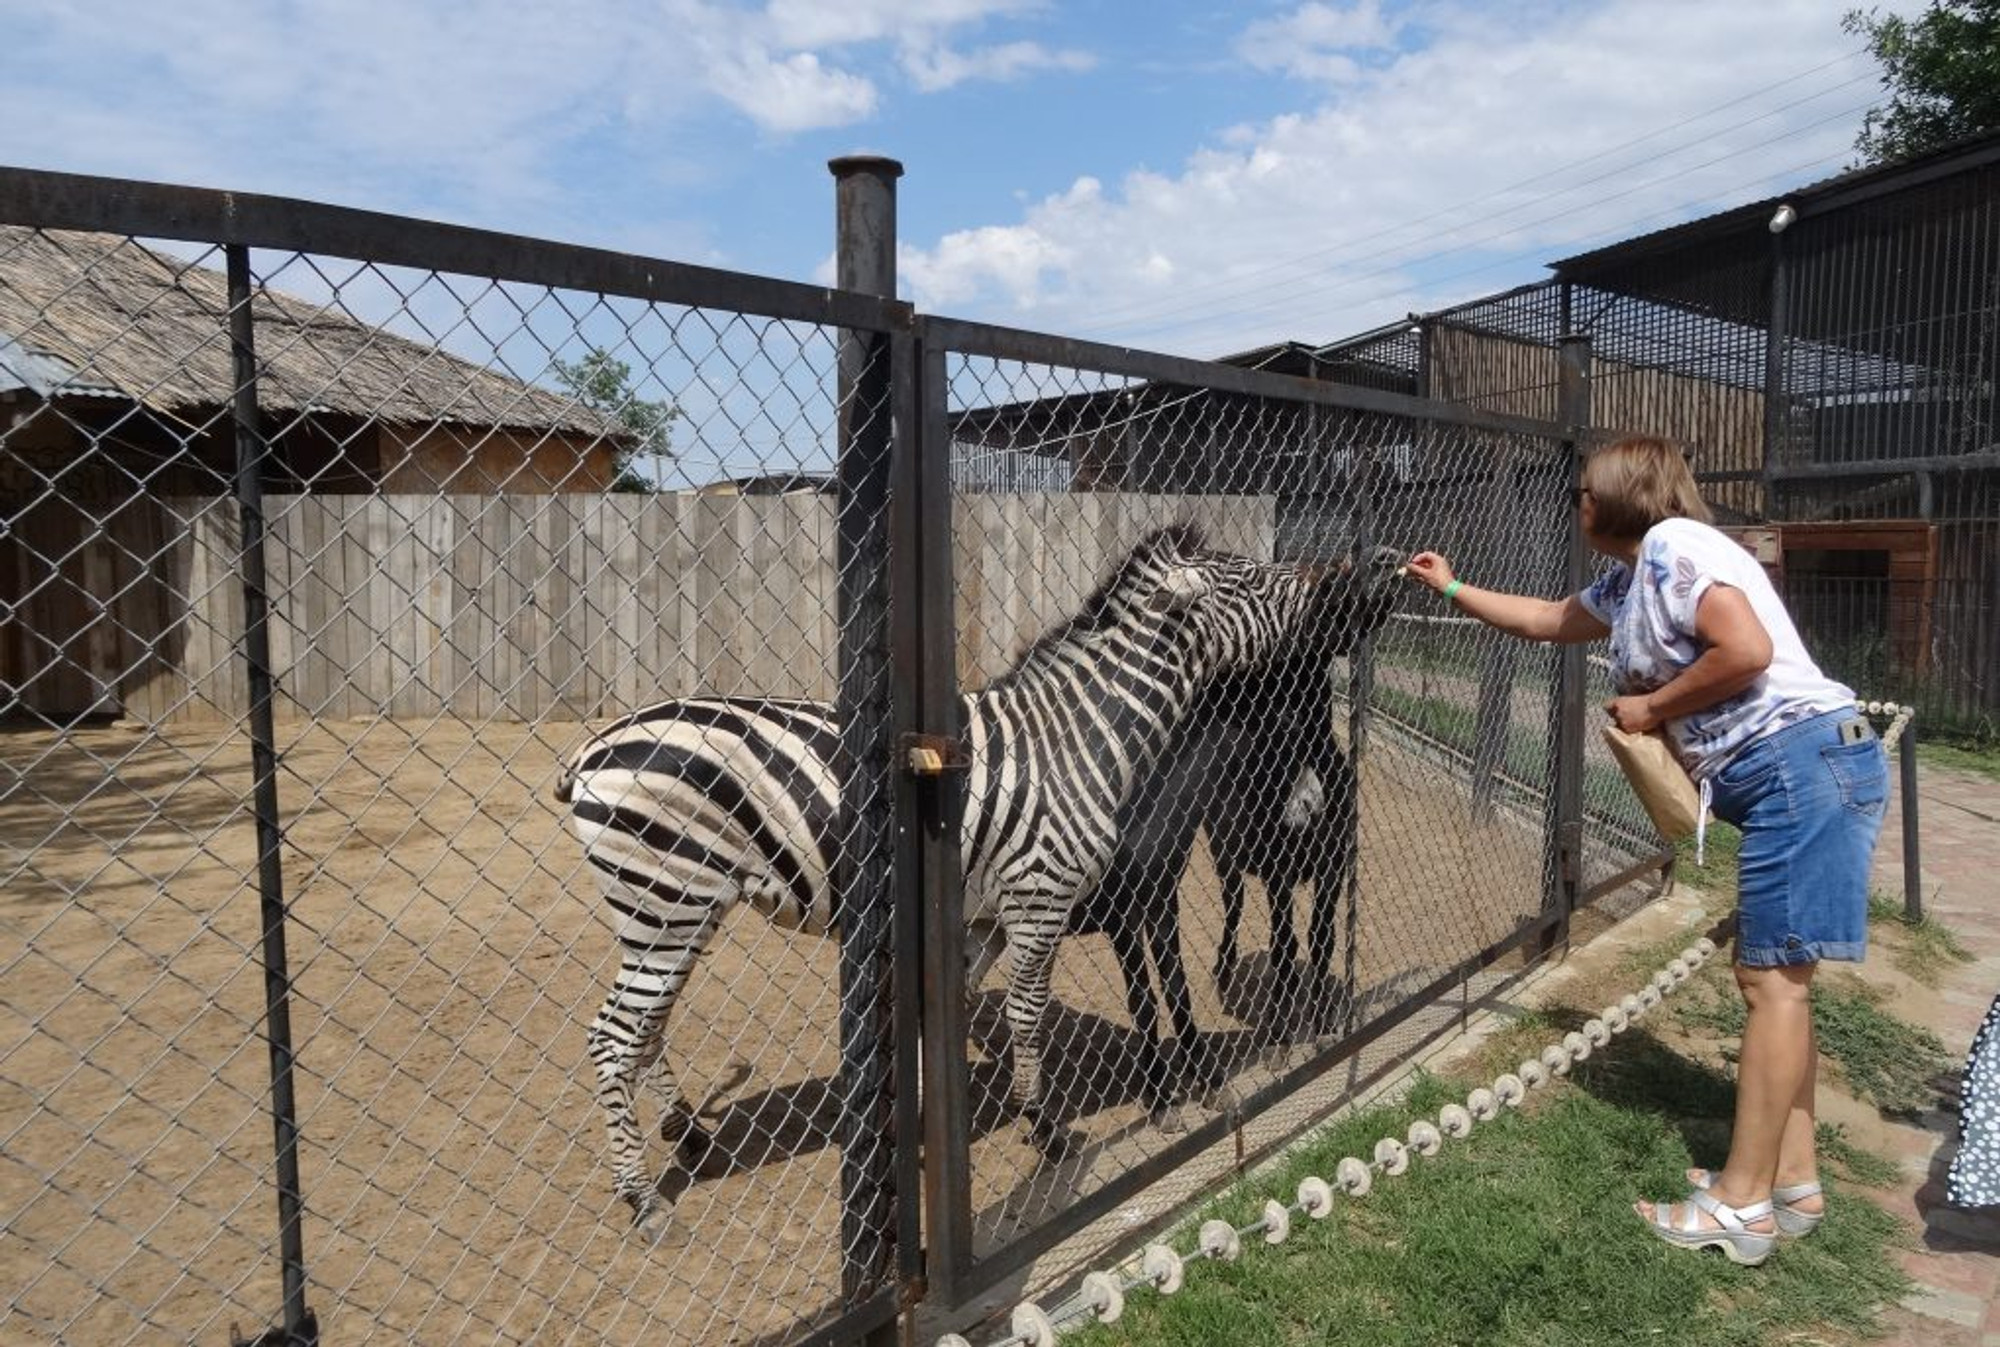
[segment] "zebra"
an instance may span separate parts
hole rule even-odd
[[[1115,812],[1134,781],[1161,753],[1205,685],[1284,653],[1328,662],[1346,650],[1354,617],[1393,571],[1275,564],[1209,549],[1198,529],[1181,524],[1147,534],[1071,617],[1033,642],[1011,668],[959,702],[969,760],[960,837],[971,985],[1003,953],[1007,962],[1004,1010],[1013,1049],[1011,1096],[1043,1154],[1060,1154],[1063,1142],[1043,1099],[1040,1043],[1054,954],[1075,902],[1098,880],[1116,847]],[[621,965],[587,1034],[617,1193],[647,1226],[661,1202],[647,1170],[633,1101],[642,1071],[660,1056],[667,1014],[727,910],[744,901],[781,926],[830,934],[840,805],[833,769],[839,730],[826,703],[747,697],[698,697],[662,702],[619,719],[569,756],[556,791],[615,922]],[[688,1156],[712,1146],[665,1070],[662,1135]]]
[[[1071,932],[1106,934],[1121,970],[1128,1010],[1141,1043],[1140,1091],[1154,1124],[1171,1131],[1180,1125],[1175,1105],[1189,1083],[1210,1090],[1222,1083],[1196,1027],[1180,944],[1180,887],[1197,830],[1205,826],[1224,904],[1224,923],[1214,967],[1216,988],[1226,993],[1233,979],[1246,873],[1262,878],[1271,907],[1273,992],[1264,1032],[1279,1038],[1301,1011],[1291,893],[1307,878],[1316,886],[1308,939],[1309,971],[1322,976],[1332,960],[1340,898],[1348,895],[1349,957],[1353,955],[1356,783],[1350,759],[1331,732],[1329,672],[1323,663],[1292,657],[1266,668],[1221,680],[1206,690],[1167,752],[1142,776],[1121,808],[1118,849],[1096,888],[1076,907]],[[1386,621],[1394,595],[1387,592],[1360,614],[1355,637],[1371,633]],[[1173,1062],[1158,1037],[1158,1013],[1152,984],[1155,973],[1174,1035]],[[1335,986],[1335,1003],[1351,994],[1351,970]]]

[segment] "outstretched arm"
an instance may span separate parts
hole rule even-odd
[[[1524,639],[1565,644],[1575,644],[1603,638],[1610,632],[1574,595],[1561,600],[1548,600],[1481,588],[1460,583],[1451,596],[1458,609],[1493,627]],[[1455,579],[1449,560],[1437,553],[1425,551],[1412,556],[1406,568],[1411,579],[1442,593]]]

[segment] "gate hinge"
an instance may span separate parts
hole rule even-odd
[[[899,755],[907,772],[920,777],[934,777],[948,772],[965,771],[970,765],[969,754],[963,742],[949,736],[920,733],[907,733],[899,737],[898,745]]]

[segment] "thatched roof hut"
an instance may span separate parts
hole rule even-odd
[[[123,237],[0,226],[0,389],[20,385],[45,398],[70,393],[125,396],[158,412],[179,416],[226,404],[234,387],[227,333],[227,286],[223,273],[150,250]],[[610,436],[618,428],[572,399],[528,384],[347,317],[336,309],[263,287],[252,300],[260,363],[259,402],[270,412],[326,411],[407,424],[437,422]]]
[[[252,296],[259,369],[258,398],[281,458],[291,459],[281,437],[319,441],[319,451],[289,465],[296,480],[323,489],[602,489],[616,472],[611,463],[626,437],[622,427],[575,400],[348,317],[338,308],[265,287]],[[226,278],[220,271],[158,252],[119,236],[0,226],[0,401],[23,407],[68,403],[67,423],[86,432],[78,451],[107,448],[90,430],[89,406],[118,416],[128,432],[135,406],[147,421],[180,430],[178,452],[194,450],[194,438],[221,429],[234,390]],[[10,434],[10,450],[26,450],[48,436]]]

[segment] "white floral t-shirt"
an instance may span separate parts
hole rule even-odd
[[[1707,524],[1677,517],[1657,523],[1643,538],[1635,569],[1618,563],[1579,595],[1582,605],[1610,628],[1612,681],[1621,695],[1641,695],[1666,685],[1703,653],[1696,637],[1696,610],[1710,586],[1722,583],[1743,592],[1771,638],[1774,654],[1769,668],[1745,690],[1709,708],[1666,722],[1666,731],[1691,776],[1700,781],[1720,769],[1738,749],[1764,733],[1854,703],[1853,691],[1826,676],[1806,651],[1794,625],[1760,565],[1745,549]]]

